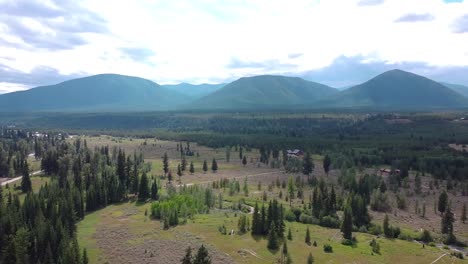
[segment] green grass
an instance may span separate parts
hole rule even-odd
[[[95,235],[97,226],[111,224],[112,217],[119,217],[129,210],[133,210],[133,214],[129,216],[129,221],[125,222],[125,226],[131,233],[135,235],[133,239],[125,242],[131,245],[141,245],[150,239],[167,240],[181,239],[176,234],[189,234],[204,243],[232,257],[236,263],[273,263],[279,256],[280,252],[272,252],[266,248],[267,241],[264,237],[254,238],[248,233],[241,235],[236,234],[231,236],[219,234],[218,227],[224,224],[228,231],[233,230],[237,231],[237,224],[239,213],[215,210],[206,215],[197,215],[186,224],[167,230],[163,230],[159,221],[152,220],[143,212],[150,207],[149,203],[137,206],[133,203],[123,203],[118,205],[112,205],[99,211],[87,215],[85,219],[78,224],[78,238],[80,246],[87,248],[92,263],[103,263],[103,253],[99,249],[96,243]],[[341,244],[341,232],[337,229],[331,229],[313,225],[307,225],[295,222],[286,222],[286,229],[291,228],[294,240],[288,242],[289,251],[295,263],[305,263],[309,252],[314,256],[316,263],[430,263],[447,251],[428,246],[424,248],[419,243],[400,240],[391,240],[362,233],[353,233],[357,238],[358,242],[355,247],[346,246]],[[312,241],[317,241],[318,248],[304,243],[306,226],[310,229]],[[375,238],[381,245],[381,254],[373,254],[369,242]],[[333,253],[325,253],[322,246],[326,243],[333,247]],[[465,263],[467,262],[451,257],[450,263]],[[257,257],[248,252],[243,256],[238,252],[246,249],[255,253]],[[443,258],[449,260],[449,255]]]
[[[101,251],[98,247],[94,234],[95,234],[97,225],[100,223],[101,219],[100,215],[100,211],[98,211],[90,214],[86,215],[85,219],[81,221],[77,224],[77,237],[80,248],[86,248],[90,262],[91,263],[98,263],[102,260],[102,256]]]

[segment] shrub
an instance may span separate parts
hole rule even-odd
[[[382,227],[379,225],[375,224],[370,226],[368,231],[369,233],[374,235],[378,235],[382,234],[383,230],[382,232]]]
[[[372,246],[372,251],[373,253],[380,254],[380,246],[378,242],[374,239],[373,239],[370,244],[371,248]]]
[[[341,243],[346,246],[352,246],[354,245],[354,241],[350,239],[343,239]]]
[[[320,225],[325,227],[334,228],[339,228],[341,224],[341,223],[338,218],[337,218],[330,216],[325,216],[320,219]]]
[[[433,239],[429,231],[424,229],[419,239],[423,242],[428,243],[433,241]]]
[[[289,221],[290,222],[296,221],[296,215],[292,212],[294,211],[288,210],[285,215],[285,220]]]
[[[455,252],[451,252],[451,255],[456,257],[460,259],[464,259],[464,256],[462,252],[458,251],[453,251]]]
[[[379,190],[377,190],[372,193],[370,204],[371,209],[375,211],[386,212],[390,211],[391,210],[391,206],[389,201],[388,196],[386,193],[383,193]]]
[[[333,253],[333,249],[331,245],[327,244],[324,244],[323,248],[324,252],[329,253]]]
[[[406,210],[407,206],[407,202],[405,197],[399,194],[397,194],[396,197],[397,203],[397,207],[402,210]]]
[[[316,220],[314,220],[314,218],[312,216],[304,214],[301,214],[300,219],[299,219],[301,223],[308,224],[318,224]]]

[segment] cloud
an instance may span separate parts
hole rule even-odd
[[[301,73],[296,75],[309,80],[326,84],[335,87],[342,87],[359,84],[368,80],[386,71],[394,69],[399,69],[419,74],[438,81],[459,84],[468,85],[468,66],[432,66],[422,62],[405,62],[397,63],[378,61],[367,61],[366,57],[360,56],[348,57],[342,56],[335,60],[329,65],[321,69]]]
[[[433,73],[437,70],[449,76],[445,69],[452,69],[455,77],[457,69],[468,65],[468,40],[462,32],[466,32],[465,16],[468,9],[468,1],[447,4],[441,0],[425,0],[423,6],[420,0],[394,0],[390,1],[374,0],[298,0],[287,2],[280,0],[237,1],[209,0],[146,1],[142,0],[122,1],[66,0],[0,0],[0,62],[21,77],[13,79],[20,85],[49,84],[60,79],[39,78],[37,74],[65,76],[113,73],[138,76],[150,79],[162,84],[175,82],[210,83],[227,81],[244,76],[260,74],[287,74],[294,75],[322,70],[323,79],[333,82],[354,82],[368,78],[386,69],[386,65],[401,66],[409,63]],[[342,69],[339,63],[350,65],[345,58],[354,58],[354,66],[364,72]],[[428,19],[424,23],[395,23],[396,18],[413,21]],[[49,73],[37,69],[49,69]],[[429,20],[427,14],[435,18]],[[333,78],[333,72],[339,77]],[[32,72],[35,77],[28,77]]]
[[[15,46],[20,45],[24,48],[31,47],[33,48],[55,50],[70,49],[88,43],[80,33],[104,33],[108,32],[106,21],[95,13],[91,12],[72,1],[65,0],[48,2],[44,3],[36,0],[8,0],[6,1],[0,1],[0,9],[8,11],[0,15],[0,30],[2,24],[5,26],[7,34],[21,40],[23,43],[3,41],[3,43]]]
[[[0,8],[4,14],[8,14],[10,16],[36,17],[45,18],[54,18],[63,15],[63,11],[53,6],[47,5],[38,1],[21,0],[7,1],[9,0],[0,2]]]
[[[395,20],[395,22],[423,22],[430,21],[435,19],[433,15],[427,13],[425,14],[419,14],[414,13],[410,14],[407,14],[402,16]]]
[[[155,54],[152,50],[147,48],[131,47],[127,47],[125,48],[121,48],[121,51],[133,60],[136,61],[146,61],[147,59]]]
[[[370,6],[379,5],[383,4],[385,0],[360,0],[358,3],[359,6]]]
[[[300,57],[304,55],[303,53],[290,53],[292,54],[288,54],[288,58],[291,59],[299,58]]]
[[[280,72],[288,71],[293,69],[297,66],[291,63],[285,63],[281,62],[278,60],[270,60],[258,62],[246,61],[240,60],[236,58],[233,58],[229,64],[227,66],[228,68],[237,69],[258,69],[271,71]]]
[[[455,33],[468,33],[468,14],[466,14],[462,16],[457,18],[454,22],[452,26]]]
[[[38,66],[34,68],[31,72],[25,72],[19,71],[8,66],[0,64],[0,83],[20,84],[26,87],[30,87],[42,85],[47,85],[54,84],[68,80],[76,78],[83,77],[83,74],[75,74],[63,75],[56,69],[45,66]],[[2,87],[0,84],[0,90]]]

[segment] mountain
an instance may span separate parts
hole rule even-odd
[[[227,84],[221,83],[223,84],[201,84],[197,85],[186,83],[179,83],[181,84],[167,85],[161,85],[161,86],[166,88],[191,97],[191,98],[196,99],[200,98],[216,91],[226,85]]]
[[[468,87],[462,85],[456,84],[444,83],[442,82],[440,83],[447,87],[464,96],[468,98]]]
[[[312,106],[313,102],[339,92],[335,89],[318,83],[307,81],[297,77],[290,77],[270,75],[260,75],[262,76],[244,77],[230,83],[218,90],[194,102],[190,107],[194,108],[213,109],[242,109],[289,108],[297,106]]]
[[[383,73],[366,82],[343,91],[338,94],[320,102],[320,106],[335,107],[359,107],[382,108],[409,109],[453,108],[464,107],[468,106],[468,100],[456,92],[439,83],[422,76],[400,70],[392,70]]]
[[[47,86],[43,86],[27,90],[4,94],[0,95],[0,111],[9,112],[50,111],[125,111],[148,110],[158,110],[173,109],[177,106],[189,102],[189,97],[160,86],[152,81],[141,78],[114,74],[102,74],[66,81],[58,84]]]

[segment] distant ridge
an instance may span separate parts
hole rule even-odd
[[[0,112],[107,112],[186,110],[249,110],[278,109],[363,108],[401,110],[414,109],[468,108],[468,87],[444,83],[439,83],[422,76],[400,70],[392,70],[383,73],[363,83],[341,91],[322,84],[304,80],[300,78],[274,75],[264,75],[240,78],[228,84],[209,84],[195,85],[184,83],[176,85],[165,85],[161,86],[154,82],[143,78],[113,74],[102,74],[66,81],[58,84],[39,87],[27,90],[4,94],[0,94]]]
[[[464,96],[468,98],[468,87],[467,87],[463,85],[455,84],[445,83],[441,82],[441,84],[447,87]]]
[[[132,111],[173,109],[177,106],[188,101],[189,97],[160,86],[152,81],[137,77],[128,76],[113,74],[101,74],[92,76],[70,80],[54,85],[37,87],[25,91],[21,91],[0,95],[0,111],[9,112],[48,111]]]
[[[468,107],[468,100],[458,93],[439,83],[422,76],[400,70],[392,70],[383,73],[366,82],[343,91],[336,95],[322,101],[320,105],[328,107],[359,107],[382,108],[411,109],[452,108]]]
[[[218,90],[226,85],[225,83],[217,84],[198,84],[198,85],[187,83],[179,83],[181,84],[165,85],[161,85],[161,86],[185,95],[189,96],[194,99],[197,99],[207,95],[214,92]]]
[[[269,108],[285,108],[306,105],[313,105],[313,102],[339,92],[335,89],[322,84],[312,82],[296,77],[291,77],[271,75],[261,75],[252,77],[244,77],[230,83],[217,91],[202,98],[194,102],[190,107],[197,108],[228,109],[246,109]]]

